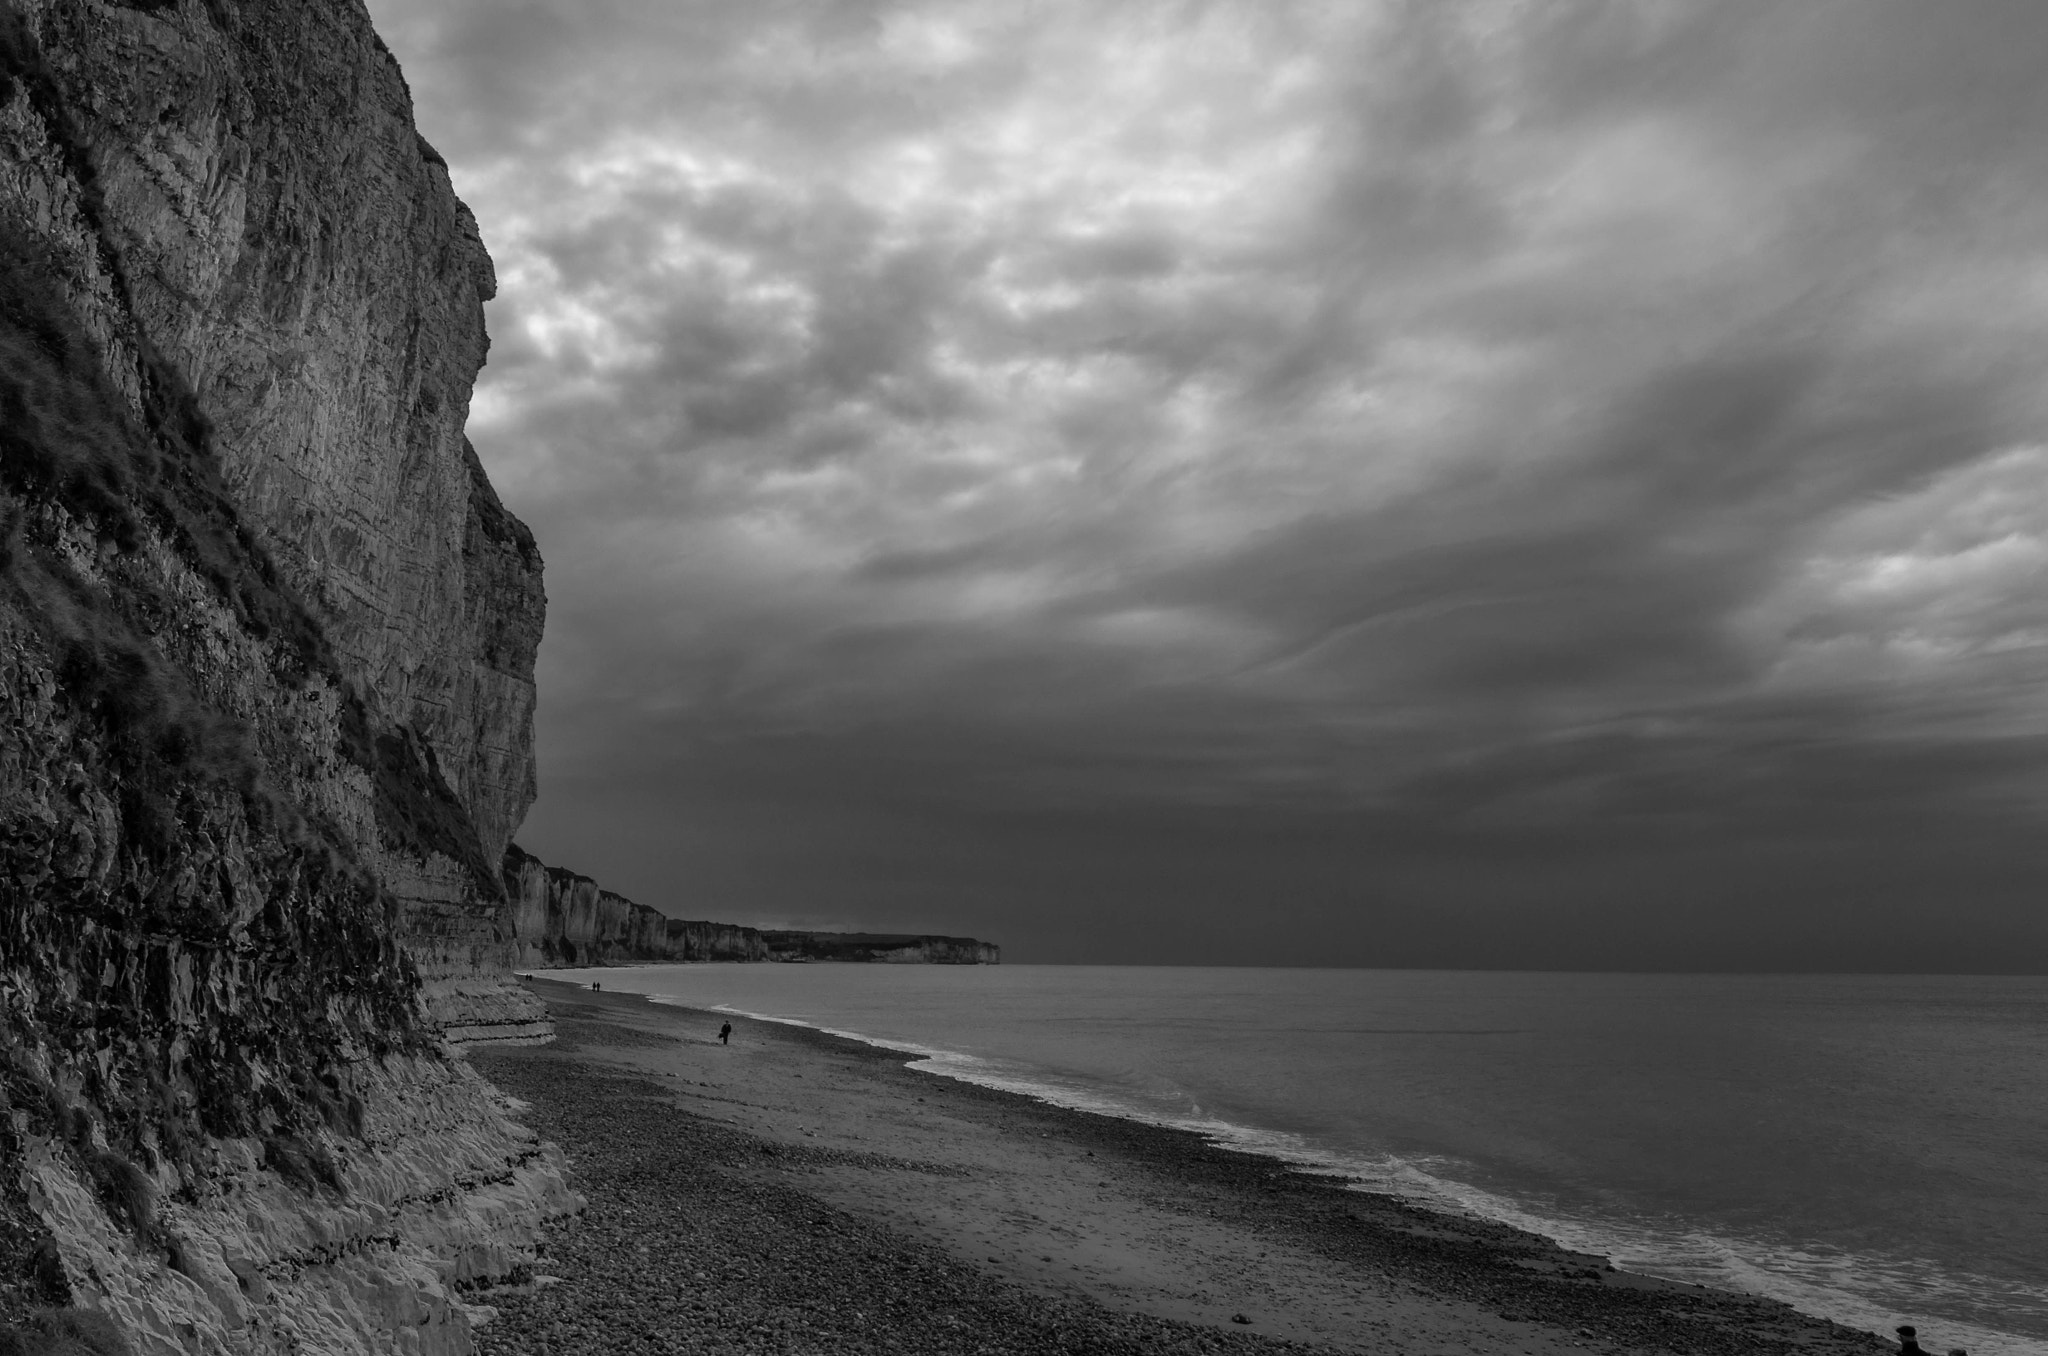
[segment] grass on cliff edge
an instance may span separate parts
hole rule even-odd
[[[248,634],[265,641],[279,682],[339,671],[318,624],[285,585],[224,489],[210,445],[211,430],[179,373],[130,333],[140,414],[109,379],[105,355],[74,312],[64,270],[45,242],[0,218],[0,593],[39,637],[91,756],[101,789],[116,798],[121,853],[164,867],[186,851],[190,827],[208,813],[194,793],[209,786],[238,794],[249,821],[306,857],[293,889],[340,889],[339,904],[259,919],[267,953],[340,957],[340,985],[374,1010],[368,1035],[401,1045],[411,1042],[411,968],[373,943],[389,933],[390,898],[356,866],[346,840],[307,825],[294,805],[265,786],[265,763],[245,725],[206,705],[154,637],[177,611],[144,571],[122,565],[153,534],[214,590]],[[153,1035],[162,1010],[129,1002],[88,1014],[42,1004],[32,1023],[74,1069],[66,1094],[38,1088],[5,1048],[29,1031],[0,1030],[0,1110],[24,1110],[36,1123],[77,1121],[90,1101],[131,1156],[179,1160],[191,1142],[170,1090],[180,1076]],[[108,898],[91,883],[51,877],[33,834],[0,836],[0,859],[25,867],[43,907],[9,920],[5,961],[34,969],[69,964],[82,927],[103,931],[88,973],[190,930],[187,921],[158,916],[156,900]],[[359,1134],[360,1116],[344,1089],[321,1086],[334,1052],[315,1020],[269,1052],[301,1076],[253,1087],[228,1064],[198,1078],[198,1128],[240,1134],[263,1107],[286,1129],[305,1120]],[[66,145],[91,226],[90,158],[74,143],[57,85],[12,5],[0,0],[0,92],[25,85],[51,133]],[[132,1157],[92,1147],[90,1134],[68,1136],[108,1212],[142,1239],[153,1235],[152,1187]],[[365,734],[351,745],[343,748],[383,786],[408,780]],[[54,533],[66,516],[95,536],[98,562],[73,566]],[[317,1152],[285,1152],[286,1177],[311,1189],[334,1177]],[[116,1036],[134,1059],[109,1072],[103,1058]],[[411,769],[426,799],[448,791]],[[102,238],[98,249],[119,282],[118,256]],[[359,699],[348,693],[355,727],[367,728]],[[327,1011],[315,993],[303,1017]],[[220,1033],[231,1052],[243,1035]],[[44,1331],[36,1342],[73,1339]]]
[[[132,555],[153,522],[260,636],[275,631],[268,619],[295,611],[269,580],[267,562],[239,566],[233,557],[251,552],[224,524],[227,513],[193,437],[205,435],[196,415],[177,421],[155,439],[135,425],[121,396],[109,387],[96,348],[71,315],[41,243],[0,226],[0,578],[11,584],[50,642],[65,695],[80,710],[98,712],[137,795],[123,809],[140,842],[162,853],[177,835],[151,764],[173,777],[225,784],[253,797],[262,766],[240,724],[207,709],[144,635],[56,552],[34,550],[29,541],[38,503],[57,505],[95,531],[103,554]],[[302,664],[324,659],[311,619],[295,620],[304,640],[286,649]]]
[[[154,897],[120,895],[50,869],[37,833],[0,833],[0,879],[32,878],[36,903],[0,930],[0,961],[39,974],[47,1001],[0,1023],[0,1159],[20,1152],[13,1116],[67,1144],[112,1220],[179,1268],[178,1240],[158,1228],[154,1182],[139,1162],[175,1161],[189,1180],[205,1134],[268,1132],[266,1165],[307,1194],[340,1188],[332,1157],[293,1127],[323,1124],[342,1135],[362,1133],[361,1103],[335,1078],[325,996],[334,982],[364,1005],[360,1034],[401,1048],[415,1039],[410,1015],[416,975],[385,943],[394,906],[333,832],[307,823],[296,807],[266,784],[264,759],[247,727],[201,701],[181,666],[152,638],[178,611],[148,570],[123,566],[153,534],[217,591],[248,633],[266,640],[279,682],[335,666],[317,625],[284,586],[221,488],[202,419],[173,369],[144,357],[145,424],[108,380],[99,348],[73,314],[55,263],[41,242],[0,223],[0,594],[43,645],[83,744],[73,749],[116,805],[121,856],[154,864],[137,879],[161,875],[189,850],[191,830],[210,816],[208,786],[239,796],[248,824],[295,850],[291,892],[331,893],[329,905],[288,910],[283,887],[252,926],[258,968],[282,957],[327,956],[340,970],[326,980],[301,967],[276,1001],[297,1020],[258,1019],[272,1039],[255,1042],[273,1077],[251,1085],[239,1054],[255,1032],[203,1013],[210,1036],[175,1066],[157,1024],[168,1015],[154,1003],[133,1001],[151,981],[140,955],[161,953],[169,936],[219,951],[208,919],[165,915]],[[0,1281],[0,1352],[111,1355],[127,1349],[74,1310],[26,1307],[69,1302],[65,1278],[10,1266]],[[82,963],[90,977],[107,965],[143,985],[94,1010],[58,998],[51,970]],[[366,716],[351,692],[343,738],[357,732],[356,761],[370,765],[380,789],[423,779],[369,739]],[[68,1071],[58,1088],[13,1057],[20,1039],[46,1045]],[[73,564],[54,532],[67,516],[97,538],[98,562]],[[411,800],[451,799],[444,784],[431,784]]]
[[[390,944],[395,903],[356,861],[351,842],[265,786],[265,761],[248,728],[200,700],[163,632],[179,611],[147,570],[123,561],[154,536],[211,587],[246,633],[262,641],[281,687],[322,673],[344,693],[338,752],[371,774],[378,825],[393,846],[465,860],[489,895],[501,888],[469,818],[415,730],[379,730],[342,672],[320,625],[284,580],[223,485],[207,419],[179,370],[152,349],[137,323],[124,258],[105,224],[94,162],[67,105],[65,86],[11,0],[0,0],[0,99],[23,93],[68,170],[93,266],[113,285],[111,352],[81,323],[75,265],[0,208],[0,600],[12,603],[46,648],[69,707],[102,790],[118,798],[121,852],[162,866],[180,856],[210,812],[194,789],[211,786],[239,794],[249,822],[304,858],[254,926],[264,954],[247,965],[276,965],[278,957],[326,957],[329,971],[293,964],[279,1004],[300,1016],[282,1045],[239,1022],[214,1023],[206,1045],[227,1052],[200,1082],[196,1128],[215,1134],[269,1128],[266,1165],[308,1192],[338,1188],[336,1169],[316,1139],[296,1132],[322,1124],[342,1137],[362,1134],[362,1104],[322,1058],[321,1015],[336,984],[368,1013],[370,1049],[409,1048],[420,1038],[409,1017],[418,978]],[[91,1103],[128,1156],[92,1149],[90,1134],[67,1134],[110,1212],[140,1237],[151,1233],[152,1201],[135,1159],[184,1161],[191,1128],[170,1110],[178,1077],[153,1034],[159,1006],[122,1000],[113,1011],[39,1011],[36,1020],[72,1065],[61,1092],[30,1078],[0,1043],[0,1110],[25,1110],[40,1130],[76,1122]],[[79,959],[64,948],[86,928],[106,932],[87,963],[91,975],[203,926],[204,920],[157,916],[155,898],[118,900],[47,876],[47,844],[0,833],[0,864],[12,857],[34,869],[47,907],[0,937],[8,963],[47,970]],[[73,567],[55,532],[66,517],[97,537],[98,560]],[[269,1060],[273,1076],[254,1089],[234,1072],[252,1048]],[[119,1034],[137,1063],[102,1074],[108,1039]],[[319,908],[283,909],[286,893],[328,896]],[[108,376],[129,363],[134,401]],[[132,1133],[146,1120],[156,1132],[151,1144]],[[218,938],[192,938],[219,956]]]
[[[245,523],[220,479],[208,422],[181,374],[138,332],[131,333],[147,430],[136,428],[105,379],[97,346],[81,332],[58,279],[63,273],[42,243],[0,219],[0,535],[0,579],[21,549],[22,514],[4,492],[49,496],[96,524],[117,550],[134,550],[144,515],[163,529],[187,564],[210,582],[252,636],[282,641],[277,650],[298,678],[317,671],[336,677],[346,697],[340,753],[372,775],[379,828],[402,849],[442,853],[465,865],[486,898],[500,889],[499,863],[486,861],[475,825],[446,782],[426,741],[410,730],[373,736],[361,696],[344,680],[322,630]],[[76,186],[76,206],[125,310],[133,314],[132,288],[122,252],[107,229],[96,164],[72,118],[61,80],[12,0],[0,0],[0,101],[23,89]],[[172,753],[202,754],[209,745],[236,742],[232,729],[149,698],[174,686],[154,672],[149,648],[79,625],[73,676],[88,684],[87,701],[112,701],[115,723],[139,718],[145,733],[168,737]],[[505,515],[475,464],[486,530]],[[215,770],[231,781],[250,760],[228,749]],[[513,519],[515,546],[531,555],[532,537]],[[125,0],[131,9],[167,8],[173,0]],[[142,710],[126,711],[121,690],[142,693]],[[24,378],[24,362],[43,368],[44,381]],[[439,161],[422,139],[422,154]]]
[[[486,896],[498,889],[498,874],[486,860],[473,823],[441,772],[430,744],[409,729],[375,733],[363,700],[344,679],[321,630],[244,522],[219,477],[207,421],[173,369],[145,352],[143,386],[155,395],[149,433],[137,426],[104,374],[97,345],[81,331],[56,280],[57,268],[42,243],[0,224],[0,579],[13,579],[49,626],[66,692],[83,708],[99,710],[117,739],[136,740],[174,769],[255,795],[262,763],[238,723],[203,708],[145,638],[101,606],[97,590],[57,558],[30,561],[26,536],[34,503],[53,502],[96,529],[103,550],[129,555],[140,547],[146,522],[159,530],[258,640],[275,639],[287,685],[316,672],[333,676],[344,692],[340,753],[371,774],[379,826],[398,847],[442,853],[466,865]],[[144,804],[135,808],[147,839],[164,837]]]
[[[319,626],[250,531],[219,478],[208,422],[175,370],[144,348],[141,378],[151,430],[138,427],[103,373],[98,346],[81,331],[56,279],[59,270],[40,241],[0,224],[0,579],[13,578],[51,630],[66,691],[82,707],[99,710],[118,739],[137,739],[173,768],[255,794],[262,767],[243,729],[197,703],[148,642],[100,606],[97,591],[57,559],[26,560],[30,506],[51,501],[96,528],[103,549],[126,555],[140,547],[145,522],[156,527],[258,640],[275,639],[287,685],[317,671],[334,677],[345,693],[340,752],[372,775],[379,826],[398,847],[442,853],[466,865],[486,896],[498,889],[498,872],[486,861],[474,826],[441,772],[430,745],[410,729],[375,734],[362,699],[345,680]],[[144,825],[145,837],[162,837],[162,826]]]

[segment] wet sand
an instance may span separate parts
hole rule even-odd
[[[1568,1353],[1884,1353],[1892,1344],[1758,1299],[1633,1276],[1523,1232],[1357,1191],[1174,1131],[1060,1108],[914,1071],[900,1055],[805,1029],[736,1018],[730,1047],[715,1037],[723,1017],[539,979],[530,983],[553,1007],[561,1037],[554,1046],[477,1052],[475,1065],[522,1107],[524,1120],[565,1149],[591,1206],[552,1236],[544,1277],[475,1299],[498,1310],[478,1339],[484,1353],[681,1352],[1383,1352],[1534,1356]]]

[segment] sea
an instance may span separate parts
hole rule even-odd
[[[1775,1297],[1809,1313],[1880,1332],[1911,1321],[1931,1351],[1963,1346],[1973,1356],[2045,1356],[2048,1339],[2048,977],[1601,974],[1270,968],[704,964],[546,972],[668,1002],[820,1028],[921,1057],[915,1068],[1075,1107],[1179,1128],[1377,1190],[1518,1225],[1637,1272]]]

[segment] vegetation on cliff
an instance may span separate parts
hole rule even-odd
[[[531,662],[543,615],[537,550],[460,438],[493,279],[473,222],[412,126],[406,86],[359,4],[304,7],[226,0],[187,5],[0,0],[0,1350],[279,1353],[304,1350],[460,1356],[471,1349],[463,1291],[531,1267],[539,1221],[578,1208],[555,1151],[515,1124],[442,1038],[544,1039],[545,1012],[504,978],[504,896],[495,861],[532,795]]]
[[[109,1210],[146,1246],[175,1251],[155,1230],[154,1181],[167,1164],[178,1181],[197,1178],[211,1136],[262,1134],[274,1163],[300,1169],[321,1159],[300,1134],[314,1125],[359,1132],[361,1107],[346,1085],[344,1053],[416,1044],[413,974],[395,945],[392,901],[356,864],[347,838],[298,807],[269,774],[259,730],[205,699],[194,673],[192,582],[262,650],[278,691],[297,691],[329,665],[317,629],[280,583],[216,484],[203,423],[167,367],[147,373],[156,398],[136,420],[106,378],[106,361],[66,308],[62,284],[35,243],[10,230],[0,237],[0,655],[5,655],[7,752],[0,760],[0,961],[6,1002],[0,1064],[1,1147],[19,1156],[24,1134],[67,1146]],[[40,1265],[26,1298],[62,1303],[61,1277]]]
[[[364,1057],[429,1049],[394,898],[360,862],[353,836],[303,795],[305,703],[328,712],[332,754],[369,778],[378,826],[398,847],[453,856],[494,892],[475,830],[423,745],[407,729],[377,730],[309,609],[295,596],[223,484],[210,426],[182,375],[150,345],[133,312],[123,255],[104,225],[95,167],[31,31],[13,5],[0,0],[0,104],[23,98],[69,171],[73,206],[121,327],[103,339],[90,332],[74,300],[94,286],[0,203],[0,896],[0,1159],[19,1165],[33,1144],[69,1158],[137,1245],[183,1270],[180,1239],[160,1227],[157,1192],[193,1189],[222,1137],[260,1137],[265,1166],[310,1194],[338,1190],[337,1169],[318,1134],[360,1136],[364,1113],[350,1067]],[[0,1321],[26,1322],[36,1306],[68,1303],[68,1286],[12,1170],[0,1182]],[[45,1343],[92,1339],[45,1315]]]

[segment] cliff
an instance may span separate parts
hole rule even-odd
[[[0,0],[0,1350],[42,1349],[30,1329],[99,1317],[138,1353],[469,1352],[477,1289],[530,1272],[542,1221],[579,1208],[557,1152],[520,1127],[459,1054],[461,1043],[547,1039],[545,1011],[508,977],[511,964],[769,958],[755,929],[669,920],[509,845],[533,795],[533,658],[546,611],[534,538],[500,502],[463,432],[494,275],[443,164],[414,130],[406,85],[358,0]],[[869,939],[874,958],[906,958],[933,939]]]
[[[512,902],[512,954],[521,968],[697,961],[764,961],[769,956],[758,930],[731,924],[677,920],[599,887],[594,880],[559,867],[551,867],[513,845],[505,855],[505,885]]]
[[[602,888],[591,878],[543,862],[514,845],[504,861],[505,888],[511,900],[511,953],[518,968],[531,969],[690,962],[839,961],[954,964],[996,964],[1000,958],[999,947],[967,938],[855,933],[768,931],[727,923],[679,920]]]
[[[0,0],[0,1325],[47,1304],[101,1312],[142,1352],[469,1351],[472,1287],[531,1267],[538,1222],[576,1206],[553,1150],[513,1123],[444,1037],[535,1039],[547,1034],[537,1005],[505,981],[512,913],[496,863],[533,794],[531,663],[544,611],[533,539],[499,504],[462,434],[491,268],[440,164],[414,133],[406,85],[358,2]]]
[[[931,964],[1000,964],[1000,947],[970,938],[922,935],[770,930],[763,934],[770,960],[786,962],[810,961]]]
[[[4,185],[14,221],[43,242],[89,333],[108,349],[110,378],[134,400],[148,383],[128,376],[143,353],[180,379],[205,425],[218,488],[273,571],[309,614],[362,709],[379,817],[356,841],[401,907],[406,947],[433,995],[444,980],[503,972],[503,905],[495,866],[534,794],[532,664],[545,610],[533,538],[500,506],[463,434],[472,383],[488,349],[481,303],[496,290],[492,266],[439,158],[417,136],[404,80],[357,2],[302,6],[12,0],[37,42],[47,79],[22,81],[11,107]],[[433,792],[413,806],[392,787],[418,780]],[[505,1020],[539,1016],[508,995]]]

